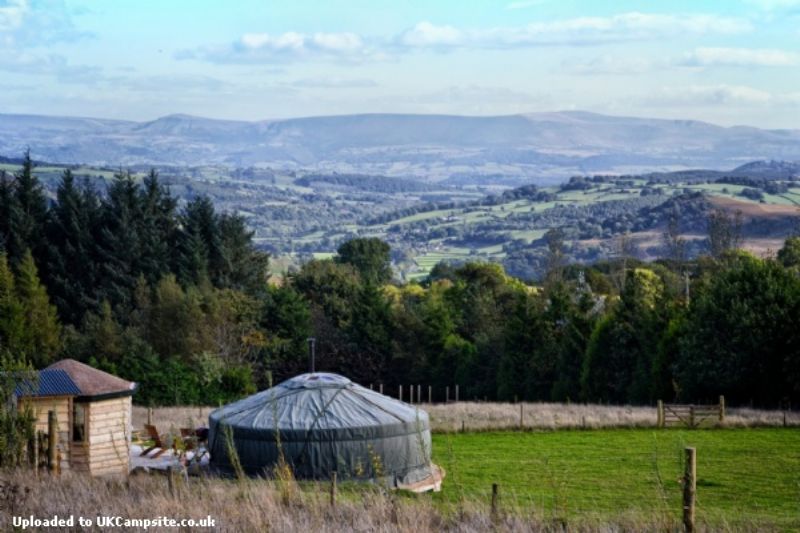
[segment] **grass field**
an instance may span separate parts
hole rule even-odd
[[[680,518],[684,446],[694,446],[697,450],[697,520],[711,528],[795,530],[800,527],[800,431],[795,429],[763,428],[759,429],[671,430],[625,429],[580,431],[466,433],[433,435],[434,460],[448,471],[445,488],[434,498],[442,504],[456,509],[462,499],[474,505],[476,500],[488,503],[492,483],[499,483],[504,510],[519,515],[530,514],[541,520],[554,519],[573,524],[611,523],[623,516],[634,523],[660,517],[667,524]]]
[[[335,509],[329,505],[329,484],[278,479],[245,479],[237,481],[210,476],[176,477],[173,488],[162,475],[138,475],[123,479],[94,478],[68,472],[57,478],[42,475],[37,479],[26,470],[0,470],[0,488],[6,488],[0,507],[0,530],[10,530],[10,515],[47,517],[51,515],[196,518],[214,517],[216,531],[332,531],[476,532],[489,531],[680,531],[680,501],[683,448],[690,445],[697,448],[697,522],[699,531],[795,531],[800,529],[800,430],[796,428],[742,428],[687,431],[640,428],[514,432],[434,433],[432,458],[448,472],[441,493],[417,495],[387,492],[371,484],[342,482]],[[205,420],[209,407],[155,408],[154,421],[161,429]],[[505,423],[518,406],[462,403],[424,407],[431,411],[454,411],[456,407],[486,410],[480,417],[485,423]],[[647,414],[637,408],[585,406],[599,420],[613,421],[615,414],[597,409],[616,409],[616,416],[635,424]],[[552,418],[556,404],[525,405],[535,419]],[[491,483],[500,484],[499,515],[493,520],[490,512]],[[736,416],[755,422],[768,421],[770,412],[743,411]],[[134,428],[144,423],[146,408],[134,407]],[[583,411],[559,415],[558,422],[568,423]],[[152,527],[148,531],[176,531],[168,528]]]

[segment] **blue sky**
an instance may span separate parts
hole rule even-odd
[[[489,115],[572,109],[622,115],[699,119],[725,125],[744,124],[775,128],[800,128],[800,0],[646,1],[509,0],[503,1],[283,1],[70,1],[0,0],[0,112],[47,114],[147,120],[174,113],[249,120],[318,115],[376,112]]]

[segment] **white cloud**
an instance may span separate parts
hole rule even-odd
[[[523,0],[519,1],[515,1],[508,4],[504,7],[508,10],[512,10],[523,9],[540,5],[544,4],[548,0]]]
[[[29,9],[27,0],[10,0],[7,5],[0,6],[0,34],[14,30],[20,27]]]
[[[300,60],[333,59],[360,60],[371,54],[361,37],[352,32],[332,33],[321,32],[310,34],[294,32],[286,32],[281,34],[255,33],[244,34],[230,46],[216,46],[182,51],[175,55],[179,59],[199,59],[217,63],[262,63],[283,62]]]
[[[561,63],[560,71],[573,74],[588,75],[604,74],[617,75],[627,75],[640,74],[651,71],[655,68],[663,67],[665,62],[637,57],[622,57],[604,54],[587,60],[583,60],[575,62],[571,61],[565,61]]]
[[[771,49],[725,48],[698,48],[686,55],[682,64],[690,66],[750,66],[783,67],[800,65],[800,54],[783,50]]]
[[[747,86],[719,84],[720,85],[696,85],[680,87],[665,87],[644,99],[649,103],[659,105],[713,106],[718,105],[734,105],[759,106],[780,103],[784,104],[792,102],[790,95],[775,95],[767,91]]]
[[[800,0],[745,0],[745,3],[755,6],[768,11],[784,9],[800,6]]]
[[[0,47],[11,48],[34,48],[59,42],[67,42],[89,37],[89,33],[76,29],[72,19],[72,15],[63,0],[54,0],[46,2],[31,2],[27,0],[8,0],[4,5],[0,5]]]
[[[304,78],[291,82],[292,86],[300,88],[352,88],[369,88],[379,86],[374,80],[363,78],[352,79],[330,78]]]
[[[679,15],[630,12],[607,17],[582,17],[534,23],[522,26],[469,29],[423,21],[390,38],[370,38],[350,32],[305,34],[296,32],[286,32],[281,34],[255,33],[244,34],[231,45],[211,46],[176,53],[177,59],[197,59],[217,63],[263,63],[322,60],[342,60],[347,62],[384,59],[414,50],[497,49],[545,46],[583,46],[608,43],[652,40],[684,35],[725,34],[743,33],[752,30],[750,22],[744,19],[706,14],[691,14]]]
[[[555,45],[578,46],[606,43],[657,39],[675,35],[734,34],[752,31],[752,24],[745,19],[706,14],[695,14],[679,15],[630,12],[607,17],[581,17],[528,24],[527,26],[466,30],[448,26],[437,26],[428,22],[419,23],[413,28],[401,34],[397,42],[412,48],[500,48]]]
[[[412,28],[402,33],[397,40],[403,45],[411,47],[428,47],[457,46],[463,44],[465,36],[461,31],[449,25],[442,26],[438,26],[426,21],[419,23]]]

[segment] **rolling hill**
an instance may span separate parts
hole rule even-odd
[[[701,168],[724,170],[755,160],[800,160],[800,130],[764,130],[747,126],[723,127],[697,121],[618,117],[575,111],[482,117],[434,115],[373,114],[317,117],[253,122],[209,119],[184,115],[171,115],[148,122],[0,114],[0,156],[18,156],[28,145],[36,159],[65,164],[118,165],[265,167],[284,170],[303,169],[324,172],[347,172],[409,177],[430,182],[447,180],[449,184],[494,183],[511,186],[531,182],[552,183],[574,174],[616,173],[621,174]]]

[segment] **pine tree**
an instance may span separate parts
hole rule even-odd
[[[79,324],[87,311],[98,306],[94,296],[97,278],[95,256],[95,239],[92,230],[98,219],[97,199],[93,190],[86,184],[83,191],[77,187],[72,172],[68,168],[63,174],[57,190],[57,201],[52,207],[48,225],[48,265],[46,282],[61,316],[67,323]]]
[[[4,252],[0,256],[0,346],[9,353],[18,355],[23,346],[25,333],[25,317],[16,290],[14,276]]]
[[[40,367],[49,364],[60,349],[60,336],[61,330],[55,306],[51,305],[45,287],[40,281],[34,260],[30,251],[26,251],[18,268],[16,284],[16,292],[22,309],[25,323],[24,348],[34,366]]]
[[[166,187],[160,183],[158,173],[152,168],[150,172],[144,179],[142,188],[140,192],[142,215],[138,223],[138,231],[141,247],[141,254],[139,261],[141,272],[149,284],[155,284],[167,273],[171,271],[171,250],[176,245],[177,229],[177,223],[175,213],[177,202]]]
[[[223,257],[217,217],[211,200],[205,196],[201,196],[188,203],[181,218],[182,226],[180,237],[180,253],[177,269],[181,283],[199,285],[208,280],[218,287],[223,270]]]
[[[130,172],[121,172],[116,175],[108,190],[108,195],[102,206],[102,226],[99,232],[98,258],[100,262],[98,274],[99,299],[108,300],[114,312],[127,313],[132,305],[131,296],[140,272],[141,242],[137,226],[142,214],[141,202],[139,188]]]
[[[4,170],[0,170],[0,248],[8,254],[10,251],[20,249],[21,247],[15,226],[15,222],[19,217],[17,199],[14,193],[14,183],[12,178]]]
[[[47,201],[42,187],[38,179],[33,173],[34,164],[30,156],[30,150],[27,150],[24,155],[22,169],[15,174],[14,196],[16,200],[16,209],[12,218],[12,232],[16,234],[15,238],[10,241],[15,245],[9,247],[8,251],[12,264],[17,264],[22,260],[26,249],[30,249],[40,264],[44,257],[46,242],[44,236],[44,231],[47,218]]]
[[[253,247],[252,239],[254,232],[247,229],[244,219],[238,215],[223,214],[219,218],[219,226],[222,257],[221,270],[218,277],[219,286],[253,293],[264,287],[266,279],[269,257],[266,253],[260,252]]]

